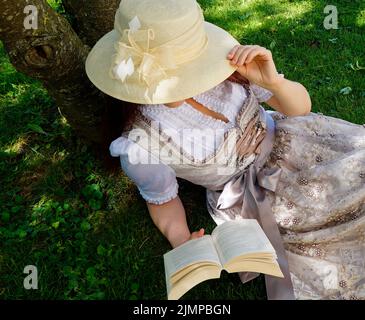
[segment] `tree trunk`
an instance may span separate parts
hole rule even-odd
[[[86,142],[97,144],[101,142],[101,116],[108,98],[97,90],[88,79],[86,75],[84,65],[89,49],[81,40],[64,17],[58,14],[49,6],[45,0],[19,0],[15,1],[5,0],[0,0],[0,38],[3,42],[12,63],[17,70],[33,78],[41,80],[44,86],[55,100],[57,105],[69,123]],[[38,11],[38,29],[25,29],[24,24],[25,15],[24,8],[28,5],[34,5]],[[114,17],[114,12],[112,17],[103,15],[107,22],[105,24],[100,17],[92,26],[101,33],[91,31],[91,43],[105,30],[110,31],[114,26],[108,27]],[[111,4],[110,0],[88,1],[68,1],[69,4],[76,3],[91,3],[85,7],[92,12],[92,3],[96,11],[105,5]],[[80,6],[77,16],[82,26],[82,31],[85,37],[90,30],[90,23],[82,22],[88,20],[88,12],[82,15]],[[117,9],[110,8],[110,14]],[[99,28],[99,23],[104,26]]]
[[[91,47],[105,34],[113,29],[115,14],[121,0],[102,0],[104,1],[96,0],[63,0],[63,4],[67,12],[73,15],[76,21],[74,28],[83,42]]]

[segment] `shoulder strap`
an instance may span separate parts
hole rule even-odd
[[[207,115],[215,119],[221,120],[222,121],[228,123],[229,121],[223,114],[216,112],[212,110],[206,106],[198,102],[192,98],[184,100],[195,109],[202,113]]]

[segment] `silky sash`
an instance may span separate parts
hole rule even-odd
[[[267,295],[269,300],[291,300],[295,299],[287,258],[281,236],[271,208],[271,205],[265,193],[265,189],[275,192],[282,170],[279,166],[271,168],[262,168],[271,152],[273,147],[275,136],[275,123],[271,115],[260,106],[260,114],[261,118],[266,124],[267,132],[264,139],[259,146],[260,152],[258,156],[245,172],[241,172],[226,183],[223,190],[218,199],[216,209],[227,209],[237,205],[241,205],[241,216],[250,219],[257,219],[276,251],[278,262],[282,271],[284,278],[265,275],[265,279]],[[240,278],[243,279],[246,277],[246,281],[252,279],[252,274],[246,273]]]

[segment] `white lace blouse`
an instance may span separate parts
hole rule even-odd
[[[225,116],[229,122],[216,119],[197,110],[185,101],[180,107],[172,108],[162,104],[156,105],[143,105],[139,106],[144,116],[153,121],[158,121],[162,130],[170,130],[169,133],[176,144],[181,145],[184,151],[192,155],[197,159],[202,160],[214,152],[216,148],[224,138],[224,133],[235,125],[235,118],[247,96],[247,91],[243,86],[237,83],[226,80],[213,88],[201,94],[194,96],[193,99],[208,108]],[[178,184],[174,170],[169,166],[154,158],[154,164],[142,164],[135,156],[144,157],[148,156],[147,151],[131,140],[125,137],[120,137],[111,143],[110,148],[111,157],[120,157],[122,170],[136,185],[141,195],[147,202],[155,204],[162,204],[175,198],[178,193]],[[271,92],[256,85],[251,85],[252,90],[259,102],[267,101],[272,96]],[[213,135],[204,135],[204,139],[197,139],[197,135],[203,134],[205,130],[211,130],[215,130]],[[199,141],[205,143],[197,143]]]

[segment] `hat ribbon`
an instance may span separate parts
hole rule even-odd
[[[120,26],[116,24],[116,30],[122,35],[119,41],[114,44],[116,53],[113,57],[113,61],[110,74],[112,78],[121,80],[124,83],[127,76],[131,76],[136,71],[138,72],[140,81],[145,83],[147,87],[153,89],[161,80],[165,79],[169,76],[166,71],[175,69],[182,64],[195,59],[205,50],[208,44],[208,39],[203,28],[204,16],[200,7],[200,13],[197,20],[192,27],[179,36],[155,48],[150,48],[151,40],[155,40],[155,31],[151,28],[141,30],[138,18],[136,16],[130,23],[130,29],[121,30]]]
[[[168,45],[150,49],[150,41],[154,39],[155,35],[153,29],[133,31],[129,29],[124,31],[123,39],[127,38],[130,45],[122,40],[116,43],[115,46],[117,53],[114,58],[114,61],[112,69],[114,78],[116,77],[125,82],[126,76],[134,73],[136,65],[138,66],[137,73],[138,71],[140,81],[144,81],[149,88],[154,83],[156,83],[167,77],[166,70],[169,69],[175,69],[177,66],[174,56],[173,50],[173,46]],[[145,44],[144,47],[142,45],[138,45],[137,42],[141,42]]]

